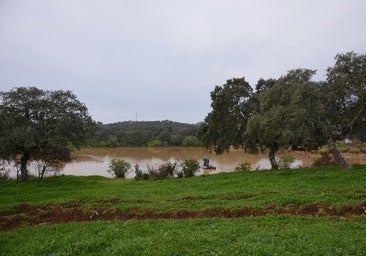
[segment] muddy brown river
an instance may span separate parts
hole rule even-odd
[[[270,169],[270,164],[267,155],[257,154],[259,155],[247,154],[240,150],[234,150],[229,153],[225,153],[221,155],[217,155],[208,151],[204,148],[184,148],[180,147],[174,148],[167,148],[84,148],[74,153],[75,159],[73,162],[66,165],[62,173],[66,175],[99,175],[109,177],[113,176],[106,171],[111,160],[114,159],[122,159],[130,163],[132,167],[138,164],[141,169],[147,171],[147,166],[158,167],[161,163],[172,162],[181,162],[187,159],[193,159],[198,160],[202,167],[204,158],[208,158],[210,165],[216,166],[215,170],[208,171],[203,169],[197,174],[209,173],[228,172],[233,171],[238,164],[242,162],[250,162],[252,170],[259,169]],[[308,153],[300,152],[290,152],[296,159],[292,167],[300,166],[305,167],[310,166],[315,156]]]
[[[204,158],[209,158],[209,164],[217,168],[214,170],[207,170],[202,168],[197,174],[212,174],[222,172],[232,172],[238,164],[242,162],[247,162],[251,164],[251,170],[271,169],[267,154],[261,154],[255,155],[246,153],[241,150],[235,150],[219,155],[211,153],[204,148],[168,147],[170,148],[83,148],[78,151],[74,151],[73,155],[74,159],[71,163],[66,164],[62,171],[58,174],[83,176],[98,175],[108,177],[114,176],[106,171],[112,159],[122,159],[130,163],[132,167],[131,173],[127,175],[127,179],[134,177],[134,167],[137,163],[142,171],[147,172],[148,166],[157,167],[161,164],[170,161],[179,163],[188,159],[194,159],[198,161],[202,167]],[[318,155],[304,152],[280,152],[277,157],[290,154],[296,159],[292,166],[293,168],[302,167],[309,167]],[[345,155],[351,164],[366,164],[366,154],[352,154],[346,153]],[[32,171],[32,164],[29,164],[28,169],[33,175],[38,175],[34,168]],[[16,171],[12,171],[9,177],[16,178]],[[47,175],[53,175],[52,172]]]

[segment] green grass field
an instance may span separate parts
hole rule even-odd
[[[51,224],[46,221],[37,225],[22,225],[12,229],[5,229],[0,226],[0,255],[366,255],[366,212],[354,214],[329,215],[318,208],[316,214],[301,215],[271,213],[256,217],[225,218],[221,217],[177,218],[157,218],[99,221],[62,221],[58,224]],[[278,208],[287,208],[293,205],[301,208],[315,203],[326,204],[337,209],[346,209],[366,202],[366,166],[355,166],[350,170],[344,171],[334,167],[315,168],[299,170],[226,173],[181,179],[137,181],[131,180],[110,179],[101,177],[82,177],[64,176],[47,178],[42,182],[31,180],[27,182],[6,181],[0,183],[0,217],[4,220],[19,217],[26,217],[29,212],[17,212],[23,204],[38,212],[32,217],[34,221],[38,221],[50,203],[61,205],[61,210],[72,202],[77,202],[77,207],[88,213],[100,208],[107,209],[119,209],[126,212],[138,210],[144,212],[154,211],[172,214],[181,211],[239,211],[244,207],[263,209],[273,204]]]

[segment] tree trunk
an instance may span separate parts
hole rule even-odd
[[[39,178],[41,179],[39,180],[43,180],[44,174],[46,170],[47,166],[45,164],[42,168],[41,175]]]
[[[271,147],[270,148],[269,155],[269,159],[271,164],[271,168],[275,170],[279,169],[278,168],[278,164],[276,159],[275,154],[278,150],[278,147],[274,146],[273,146]]]
[[[21,173],[21,177],[22,181],[27,181],[28,179],[27,163],[30,158],[30,156],[28,152],[26,152],[26,154],[25,152],[21,158],[21,165],[20,169]]]
[[[336,145],[333,139],[331,138],[328,140],[328,144],[329,150],[333,156],[337,164],[343,169],[350,169],[351,167],[347,160],[339,150]]]

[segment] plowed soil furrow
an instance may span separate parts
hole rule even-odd
[[[253,216],[278,215],[286,215],[307,216],[326,217],[330,216],[347,217],[359,216],[366,214],[366,202],[362,201],[356,204],[339,207],[330,204],[318,203],[313,203],[306,205],[289,204],[285,206],[274,204],[270,204],[260,207],[246,206],[236,209],[225,208],[196,210],[188,209],[174,209],[162,211],[154,209],[132,208],[125,210],[120,208],[106,207],[92,207],[88,209],[81,208],[82,202],[74,200],[63,204],[57,204],[51,203],[41,206],[26,204],[22,204],[13,209],[4,210],[0,211],[0,230],[2,231],[14,229],[21,226],[30,225],[93,221],[100,220],[110,221],[117,220],[142,220],[165,219],[181,219],[204,218],[237,218]]]

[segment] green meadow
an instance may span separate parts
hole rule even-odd
[[[323,204],[332,209],[339,209],[338,214],[333,215],[319,210],[306,214],[281,214],[275,212],[257,216],[236,217],[204,216],[185,218],[181,217],[133,219],[121,220],[117,219],[90,221],[66,221],[54,224],[37,220],[37,225],[25,223],[10,229],[0,226],[0,255],[366,255],[366,212],[346,212],[350,207],[364,205],[366,201],[366,166],[356,165],[350,170],[345,171],[335,167],[326,167],[284,171],[237,172],[201,176],[190,178],[139,181],[119,179],[111,179],[95,176],[86,177],[64,176],[46,178],[41,182],[33,178],[28,182],[5,181],[0,183],[0,217],[4,220],[28,214],[16,212],[25,204],[33,209],[43,209],[51,203],[61,205],[61,209],[72,202],[83,211],[90,212],[100,208],[131,212],[135,211],[173,213],[182,211],[201,212],[239,211],[245,207],[256,209],[266,209],[272,204],[278,209],[286,209],[294,205],[305,208],[313,204]],[[43,218],[40,213],[33,218]]]

